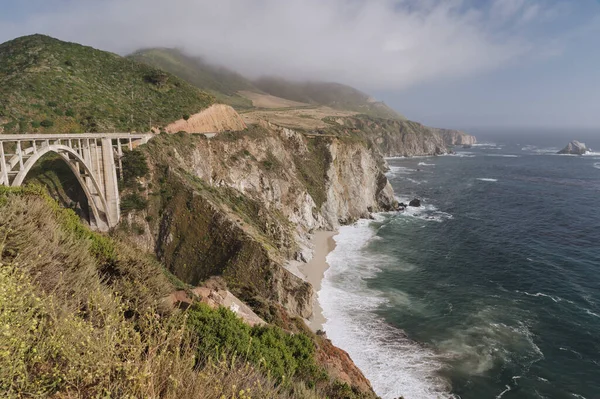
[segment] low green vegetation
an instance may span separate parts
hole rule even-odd
[[[221,308],[216,311],[203,304],[194,306],[189,312],[188,323],[197,340],[199,359],[206,361],[213,357],[219,358],[224,355],[235,353],[244,360],[263,370],[279,383],[288,384],[295,378],[300,378],[307,381],[312,386],[321,379],[326,380],[327,374],[319,370],[314,355],[315,349],[313,341],[307,336],[303,334],[290,334],[275,326],[259,326],[251,327],[242,322],[236,315],[227,309]]]
[[[149,131],[151,126],[164,126],[183,117],[198,112],[214,103],[214,97],[201,91],[175,76],[156,68],[110,53],[77,44],[64,42],[42,35],[34,35],[16,39],[0,45],[0,129],[7,133],[52,132],[101,132],[124,131]]]
[[[205,305],[194,305],[185,312],[163,306],[163,298],[174,289],[172,279],[156,261],[112,238],[90,231],[71,210],[62,208],[38,185],[15,188],[0,187],[0,341],[0,393],[7,398],[204,398],[209,399],[316,398],[358,398],[367,397],[330,378],[317,363],[317,337],[300,332],[292,334],[274,326],[250,327],[225,308],[213,309]]]
[[[195,86],[214,95],[218,101],[232,106],[241,111],[254,108],[251,101],[239,95],[240,90],[264,94],[268,94],[285,99],[316,106],[326,106],[336,109],[356,112],[386,119],[404,120],[403,116],[382,102],[375,101],[368,95],[352,87],[338,83],[320,82],[295,82],[279,78],[265,77],[255,81],[248,79],[226,67],[213,65],[201,58],[189,56],[177,49],[161,48],[152,48],[138,51],[128,57],[135,60],[161,69],[177,76]]]
[[[122,172],[122,185],[125,187],[131,187],[136,184],[138,178],[146,176],[148,174],[149,170],[145,153],[136,149],[131,151],[126,150],[121,158]]]
[[[249,80],[240,75],[225,68],[209,64],[201,58],[189,56],[177,49],[159,48],[139,50],[128,57],[134,60],[161,69],[179,77],[196,87],[213,94],[218,101],[232,106],[237,109],[245,109],[252,108],[252,102],[236,93],[240,90],[258,91]]]
[[[331,156],[327,146],[329,138],[314,137],[307,142],[309,150],[305,155],[294,154],[295,164],[299,171],[299,176],[305,185],[309,193],[320,211],[322,204],[327,200],[326,188],[328,179],[327,174],[331,161]]]
[[[122,213],[127,213],[133,210],[140,211],[145,210],[148,206],[148,201],[144,198],[137,192],[133,192],[122,196],[120,206]]]

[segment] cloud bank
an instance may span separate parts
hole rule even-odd
[[[525,58],[554,54],[560,51],[560,43],[552,40],[540,41],[535,30],[559,17],[562,5],[541,0],[496,0],[482,4],[456,0],[210,0],[45,0],[43,10],[29,12],[21,21],[5,21],[0,24],[0,40],[37,32],[124,54],[148,46],[180,47],[193,54],[206,56],[211,60],[254,77],[265,74],[302,79],[334,80],[368,89],[401,89],[420,83],[441,80],[450,80],[519,62]]]

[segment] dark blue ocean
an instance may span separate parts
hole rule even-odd
[[[592,133],[475,132],[481,144],[469,149],[457,148],[455,156],[402,159],[388,159],[390,180],[400,200],[422,198],[424,206],[401,214],[379,214],[374,221],[363,221],[342,228],[336,237],[337,247],[328,257],[329,267],[318,297],[328,320],[324,328],[334,343],[349,352],[383,398],[460,398],[465,399],[510,398],[600,398],[600,132]],[[599,151],[586,156],[560,156],[554,154],[574,138]]]

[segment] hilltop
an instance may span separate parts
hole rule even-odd
[[[241,75],[224,67],[213,65],[201,58],[187,55],[180,50],[167,48],[153,48],[138,51],[132,54],[127,58],[170,72],[196,87],[213,94],[221,102],[234,106],[239,109],[252,108],[252,102],[237,93],[241,91],[258,91],[252,82]]]
[[[114,54],[78,44],[64,42],[44,35],[35,35],[18,38],[0,45],[0,130],[6,133],[31,132],[43,132],[148,131],[152,120],[152,126],[164,126],[185,116],[199,112],[214,103],[214,98],[179,78],[165,71]]]
[[[213,65],[202,58],[189,56],[177,49],[159,48],[154,48],[139,51],[129,56],[133,59],[164,70],[176,75],[193,85],[214,95],[220,100],[239,109],[262,108],[290,108],[323,106],[339,111],[347,111],[388,119],[405,119],[402,115],[390,108],[382,102],[375,101],[371,96],[349,86],[337,83],[323,82],[293,82],[281,78],[265,77],[253,81],[226,67]]]
[[[370,96],[352,87],[338,83],[326,82],[292,82],[281,78],[265,77],[255,82],[257,88],[269,94],[290,100],[304,103],[322,105],[338,110],[350,111],[375,117],[386,119],[406,119],[402,115],[390,108],[382,102],[377,101]]]

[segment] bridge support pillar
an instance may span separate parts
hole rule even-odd
[[[109,225],[113,226],[117,226],[120,216],[120,209],[118,185],[118,179],[116,169],[115,159],[113,153],[112,139],[108,138],[102,138],[102,164],[105,196],[108,209],[107,210],[107,215],[109,219]]]

